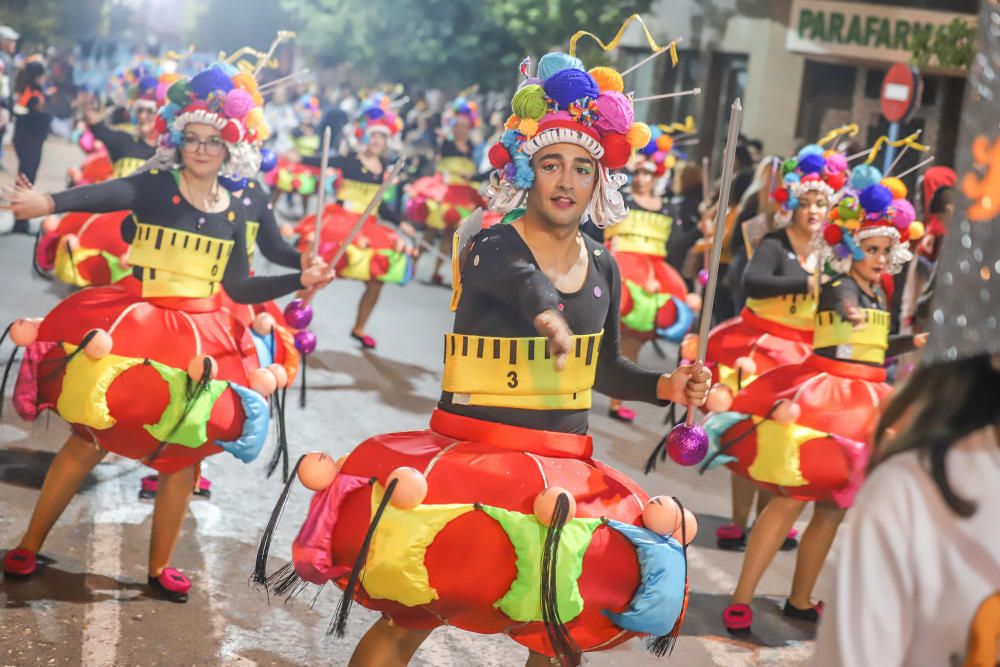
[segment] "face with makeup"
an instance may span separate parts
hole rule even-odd
[[[873,236],[860,241],[858,245],[864,258],[852,262],[851,271],[852,276],[872,284],[878,283],[881,279],[882,275],[888,271],[890,254],[894,241],[888,236]]]
[[[210,125],[199,123],[190,123],[184,128],[181,145],[181,154],[184,168],[194,176],[201,178],[213,177],[218,174],[224,161],[227,157],[228,150],[218,130]]]
[[[552,227],[576,227],[580,225],[592,197],[598,176],[598,164],[587,150],[575,144],[560,143],[543,147],[535,153],[532,159],[534,182],[528,196],[527,209],[536,217]]]
[[[829,200],[826,194],[816,191],[808,191],[801,194],[799,198],[799,204],[794,213],[793,224],[799,231],[805,232],[811,235],[816,233],[826,218],[830,207]]]

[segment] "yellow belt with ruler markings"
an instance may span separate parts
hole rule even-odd
[[[843,319],[836,311],[823,311],[817,314],[813,342],[814,349],[837,347],[837,358],[869,363],[884,364],[890,329],[890,316],[888,312],[876,309],[863,309],[864,323],[856,328],[850,321]]]
[[[556,371],[549,343],[545,337],[504,338],[451,333],[445,335],[443,391],[453,393],[454,404],[540,410],[549,409],[578,410],[591,408],[591,395],[603,331],[593,334],[573,336],[574,341],[563,371]]]
[[[129,264],[142,268],[143,296],[152,297],[208,297],[217,292],[235,241],[139,222],[129,254]]]

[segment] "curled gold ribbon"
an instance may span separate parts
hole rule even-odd
[[[689,115],[685,119],[683,123],[679,122],[674,122],[666,124],[659,124],[658,126],[664,133],[671,134],[676,132],[693,134],[693,133],[697,132],[694,117]]]
[[[569,56],[575,56],[577,43],[579,39],[586,36],[591,38],[605,51],[610,51],[616,48],[621,40],[628,25],[635,20],[640,24],[650,47],[653,52],[659,52],[665,49],[669,49],[672,63],[675,67],[678,63],[677,44],[676,40],[662,46],[657,44],[641,16],[636,13],[626,19],[615,36],[610,42],[606,43],[592,33],[584,30],[578,31],[572,35],[569,45]]]
[[[890,141],[887,135],[883,135],[878,138],[872,148],[871,152],[865,162],[865,164],[870,164],[874,162],[880,150],[887,145],[897,148],[907,146],[912,149],[921,152],[927,152],[930,146],[919,143],[917,139],[921,133],[918,131],[907,136],[895,141]]]
[[[840,136],[846,135],[850,137],[855,137],[859,132],[859,126],[855,123],[851,123],[840,127],[830,131],[817,141],[817,145],[824,146]]]

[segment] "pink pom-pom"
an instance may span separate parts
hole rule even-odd
[[[642,515],[643,524],[649,530],[661,536],[668,536],[672,534],[680,527],[681,517],[681,510],[677,503],[669,496],[662,495],[651,498],[644,507]]]
[[[757,365],[753,360],[753,359],[747,356],[741,356],[736,359],[735,364],[736,369],[742,373],[744,380],[749,377],[756,376],[758,369]]]
[[[908,230],[911,224],[916,218],[916,213],[911,203],[905,199],[897,199],[892,202],[892,207],[894,211],[893,224],[900,230]]]
[[[697,277],[699,284],[706,287],[709,279],[709,273],[707,269],[703,269],[698,272]]]
[[[249,382],[250,388],[265,398],[269,397],[277,388],[277,380],[273,374],[267,368],[257,368],[250,372],[249,377]]]
[[[64,236],[63,242],[69,250],[74,252],[78,250],[80,246],[80,242],[79,237],[75,234],[68,234]]]
[[[789,425],[795,423],[801,414],[801,408],[793,402],[785,399],[777,401],[771,412],[771,419],[775,422],[782,425]]]
[[[48,234],[54,233],[58,228],[60,220],[58,216],[52,215],[48,215],[42,221],[41,226],[43,231]]]
[[[166,102],[167,96],[167,92],[169,89],[171,84],[167,82],[161,82],[157,84],[155,91],[155,99],[158,105],[162,105]]]
[[[333,482],[338,472],[339,467],[332,458],[321,452],[312,452],[304,456],[298,467],[297,476],[302,485],[315,492],[322,491],[328,488]]]
[[[32,344],[37,340],[40,323],[40,320],[28,319],[18,319],[11,325],[9,333],[11,339],[14,344],[18,346],[27,346]]]
[[[94,151],[95,147],[95,136],[88,130],[81,134],[78,142],[81,149],[86,153],[90,153]]]
[[[106,330],[100,329],[94,329],[92,336],[84,347],[84,352],[88,358],[95,361],[106,357],[111,351],[113,342],[111,336]]]
[[[266,367],[274,376],[276,380],[278,388],[283,388],[287,386],[289,381],[288,372],[283,365],[276,363],[272,363]]]
[[[575,516],[576,508],[576,502],[574,497],[563,487],[548,487],[536,496],[533,506],[533,512],[540,523],[548,527],[551,523],[557,500],[561,494],[565,494],[569,502],[569,508],[567,520],[571,519]]]
[[[675,532],[671,536],[679,542],[683,541],[685,545],[691,544],[698,532],[698,522],[696,517],[693,512],[686,508],[683,510],[684,522],[683,526],[679,526]]]
[[[393,480],[397,480],[390,502],[396,508],[406,510],[412,509],[420,505],[426,497],[428,490],[427,480],[421,472],[411,467],[401,467],[394,470],[387,478],[387,487]]]
[[[733,401],[733,397],[732,392],[729,387],[723,384],[715,384],[709,391],[706,401],[705,408],[708,412],[715,413],[727,412],[731,408]]]
[[[830,152],[829,154],[825,154],[827,171],[831,173],[838,173],[846,171],[848,167],[848,162],[844,154],[837,152]]]
[[[251,94],[245,90],[238,88],[234,88],[226,93],[223,111],[228,118],[243,119],[253,106],[253,100]]]
[[[209,366],[209,375],[208,380],[214,379],[218,373],[218,365],[215,359],[206,355],[197,355],[189,362],[187,370],[189,376],[196,382],[200,382],[204,375],[206,360]]]
[[[251,328],[257,335],[262,336],[270,335],[273,331],[276,323],[275,318],[269,313],[263,312],[256,315],[252,323]]]
[[[599,94],[596,100],[598,112],[598,117],[594,125],[602,134],[610,132],[627,135],[634,121],[634,111],[631,101],[622,93],[614,91],[606,91]]]

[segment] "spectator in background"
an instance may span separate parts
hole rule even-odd
[[[735,312],[741,311],[744,305],[745,297],[742,286],[743,273],[750,256],[744,234],[744,224],[754,219],[768,232],[773,231],[773,209],[770,200],[773,173],[771,156],[758,162],[752,183],[741,198],[729,245],[730,255],[730,268],[727,275],[727,283],[732,296]]]
[[[699,208],[703,198],[703,172],[694,162],[687,162],[680,169],[676,182],[676,195],[672,201],[677,213],[667,245],[667,262],[681,273],[687,254],[701,236],[698,227],[700,216]],[[689,289],[693,289],[693,281],[686,280]]]
[[[18,75],[15,90],[16,101],[14,108],[16,119],[13,142],[18,158],[18,175],[34,185],[40,163],[43,144],[48,135],[52,117],[46,110],[46,98],[44,90],[46,73],[44,62],[39,55],[28,58]],[[28,219],[16,219],[12,233],[31,234]]]
[[[12,119],[11,113],[13,108],[13,89],[12,80],[15,70],[14,56],[20,35],[11,27],[5,25],[0,27],[0,160],[2,160],[4,141],[8,127]],[[3,170],[2,161],[0,161],[0,171]]]

